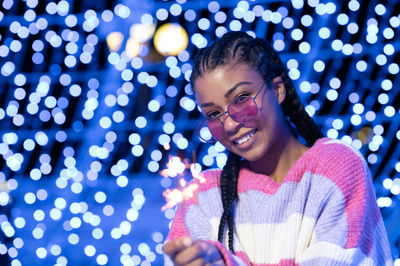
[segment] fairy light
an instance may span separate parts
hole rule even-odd
[[[398,151],[392,142],[399,139],[396,76],[398,72],[396,37],[400,22],[392,2],[372,5],[372,13],[361,24],[355,15],[363,8],[360,1],[353,0],[346,3],[292,0],[284,5],[258,4],[252,1],[240,1],[229,5],[223,1],[212,1],[203,6],[183,0],[171,1],[149,10],[116,0],[111,6],[77,7],[69,0],[41,2],[37,0],[15,1],[5,0],[0,11],[0,23],[5,28],[0,37],[0,75],[3,83],[9,90],[4,92],[0,115],[3,131],[0,136],[0,155],[4,161],[0,174],[0,204],[4,212],[0,214],[0,231],[13,239],[0,245],[0,253],[9,256],[12,265],[37,264],[77,264],[76,260],[88,264],[112,264],[139,265],[162,264],[162,247],[168,222],[175,214],[173,207],[184,199],[190,199],[199,188],[194,185],[204,182],[200,173],[201,165],[182,161],[185,170],[173,177],[160,178],[163,189],[169,189],[168,199],[157,225],[148,225],[153,220],[143,215],[142,209],[153,209],[152,216],[157,215],[155,195],[149,187],[155,189],[151,175],[155,175],[170,155],[183,156],[192,150],[197,150],[198,162],[207,167],[223,167],[227,161],[226,149],[218,142],[214,145],[199,142],[192,130],[199,112],[189,84],[193,49],[204,47],[230,30],[243,30],[270,40],[273,48],[281,53],[295,87],[299,89],[306,110],[317,122],[328,136],[342,140],[363,152],[374,176],[379,207],[388,208],[384,218],[393,223],[390,210],[397,206],[400,193]],[[153,48],[154,35],[161,27],[172,23],[186,32],[175,39],[168,33],[168,48],[175,48],[178,39],[184,45],[172,53],[158,53]],[[75,258],[64,252],[72,246],[85,252]],[[151,236],[144,242],[135,238],[136,230],[142,230],[143,235]],[[311,8],[309,14],[292,13],[291,9],[300,10],[304,7]],[[201,129],[202,137],[212,137],[207,129]],[[55,231],[60,237],[59,242],[50,237]],[[344,57],[349,65],[348,70],[340,63]],[[105,252],[103,243],[112,243],[112,247]],[[357,85],[357,90],[347,90],[351,84]],[[326,24],[316,23],[322,19],[333,22]],[[136,186],[150,182],[140,190]],[[318,38],[309,35],[311,29]],[[11,207],[11,217],[5,215]],[[180,168],[176,161],[171,167]],[[48,246],[39,245],[44,240]]]

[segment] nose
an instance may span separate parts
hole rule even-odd
[[[224,118],[223,121],[225,133],[227,136],[231,136],[235,134],[241,125],[241,124],[233,119],[232,118],[228,113]]]

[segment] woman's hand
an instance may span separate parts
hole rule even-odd
[[[200,240],[193,241],[188,237],[183,237],[178,239],[165,243],[163,249],[166,254],[171,258],[175,265],[185,265],[189,266],[206,265],[212,265],[214,266],[225,265],[225,264],[219,251],[214,245],[206,241]]]

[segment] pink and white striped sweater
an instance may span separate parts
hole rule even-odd
[[[385,228],[380,214],[367,165],[361,154],[341,141],[324,138],[317,141],[292,167],[282,183],[278,184],[267,176],[252,172],[243,164],[239,174],[238,193],[239,199],[236,204],[234,217],[235,221],[234,244],[235,254],[231,254],[227,248],[227,232],[225,232],[224,245],[217,241],[218,225],[223,210],[220,195],[219,182],[221,170],[209,170],[202,173],[207,181],[199,186],[197,193],[193,198],[184,202],[178,207],[167,241],[184,236],[210,241],[218,247],[227,265],[389,265],[393,264]],[[166,256],[166,265],[171,262]]]

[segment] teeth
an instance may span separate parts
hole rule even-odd
[[[240,145],[241,144],[247,141],[254,135],[255,131],[250,132],[248,135],[247,135],[240,139],[235,141],[235,143]]]

